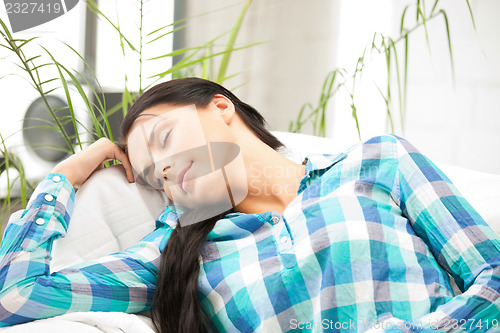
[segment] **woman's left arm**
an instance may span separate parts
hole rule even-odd
[[[399,204],[404,216],[408,218],[416,234],[423,239],[439,263],[455,280],[458,286],[464,293],[456,296],[448,302],[437,307],[435,311],[424,316],[413,323],[407,323],[407,328],[413,326],[412,330],[417,331],[426,330],[480,332],[485,332],[491,329],[500,329],[500,239],[443,173],[425,156],[420,153],[414,146],[404,139],[394,136],[397,155],[398,167],[393,198]],[[403,328],[405,323],[395,318],[389,320]]]

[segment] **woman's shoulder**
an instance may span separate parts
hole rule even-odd
[[[393,134],[381,134],[383,135],[374,136],[366,140],[358,142],[346,148],[340,152],[334,153],[319,153],[309,154],[305,156],[306,171],[328,168],[346,159],[353,163],[357,159],[361,164],[363,160],[368,160],[388,158],[395,158],[397,151],[397,147],[398,141],[406,141],[405,139]]]

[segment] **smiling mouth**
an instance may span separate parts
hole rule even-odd
[[[186,192],[185,187],[185,179],[187,171],[190,169],[193,163],[192,161],[191,161],[178,176],[177,179],[177,183],[180,188],[185,192]]]

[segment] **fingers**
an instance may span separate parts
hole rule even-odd
[[[114,144],[113,142],[106,138],[102,138],[97,141],[99,144],[99,148],[106,152],[105,157],[105,161],[112,160],[117,160],[122,164],[125,169],[126,175],[129,182],[134,182],[134,179],[132,167],[127,155],[120,149],[118,145]]]
[[[131,164],[126,154],[115,144],[107,138],[101,138],[83,150],[71,156],[56,166],[53,172],[64,174],[74,187],[78,187],[84,183],[94,172],[103,168],[105,161],[116,160],[120,162],[125,169],[127,178],[130,182],[134,182],[134,178]]]
[[[133,171],[132,167],[127,155],[116,145],[115,144],[114,151],[114,159],[115,159],[121,162],[124,167],[126,172],[127,178],[130,182],[134,182],[134,178]]]

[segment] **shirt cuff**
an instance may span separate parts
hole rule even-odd
[[[64,229],[67,229],[72,212],[74,208],[75,192],[71,183],[67,180],[65,175],[56,173],[49,173],[44,180],[42,180],[33,193],[27,206],[27,211],[37,212],[36,214],[28,219],[41,226],[45,224],[54,216],[63,222]]]

